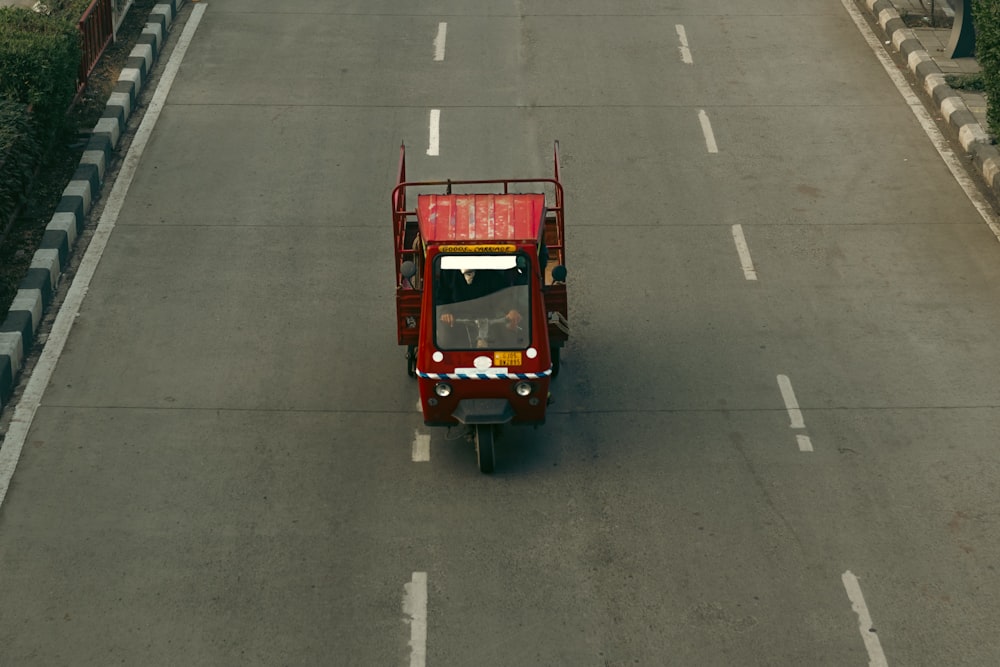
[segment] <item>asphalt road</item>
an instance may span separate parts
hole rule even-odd
[[[505,665],[1000,665],[998,561],[1000,390],[1000,246],[945,165],[840,3],[816,0],[634,0],[363,2],[210,0],[205,9],[34,421],[0,515],[0,665],[425,665]],[[571,338],[546,427],[505,431],[495,476],[479,475],[471,445],[423,425],[395,336],[389,199],[400,140],[406,140],[411,179],[549,176],[552,139],[561,140],[566,191]],[[757,279],[747,278],[734,234],[741,229]],[[438,155],[429,155],[431,109],[440,110]],[[430,461],[412,461],[413,441],[430,434]]]

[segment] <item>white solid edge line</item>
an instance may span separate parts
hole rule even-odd
[[[439,156],[439,142],[440,134],[439,130],[440,120],[440,109],[431,109],[429,116],[429,143],[427,151],[427,155],[432,156]]]
[[[880,40],[875,36],[858,8],[854,6],[852,0],[840,0],[890,78],[916,117],[947,167],[997,239],[1000,241],[1000,225],[989,204],[979,191],[962,164],[952,150],[947,140],[938,129],[920,99],[914,94],[905,78],[882,47]]]
[[[732,226],[732,233],[742,267],[746,280],[757,281],[757,276],[741,224],[736,224]]]
[[[445,58],[445,52],[447,29],[447,22],[440,22],[438,25],[438,30],[433,43],[435,52],[434,61],[443,61]]]
[[[718,149],[714,135],[708,115],[705,110],[699,110],[699,119],[705,138],[707,149],[710,154],[718,153]]]
[[[814,452],[810,437],[807,435],[802,435],[800,434],[796,436],[798,445],[801,452]]]
[[[842,576],[842,580],[852,605],[852,609],[858,616],[860,632],[867,651],[869,655],[869,667],[887,667],[888,665],[877,634],[874,630],[872,620],[861,590],[858,579],[855,575],[848,570]]]
[[[803,417],[801,412],[790,381],[788,377],[784,375],[778,375],[777,380],[781,394],[790,418],[790,428],[797,429],[805,428]]]
[[[415,462],[426,462],[430,460],[430,441],[431,439],[429,434],[421,434],[419,430],[415,430],[412,448],[412,460]]]
[[[686,31],[683,25],[677,24],[675,27],[680,43],[679,50],[681,54],[682,62],[686,64],[693,64],[692,54],[687,40]]]
[[[427,605],[428,601],[426,572],[413,572],[411,582],[404,586],[403,612],[409,616],[408,622],[410,626],[410,659],[409,663],[410,667],[425,667],[426,663],[427,617]]]
[[[119,215],[145,148],[162,109],[182,60],[208,4],[200,3],[195,5],[182,33],[165,67],[153,96],[126,154],[99,221],[72,283],[60,308],[41,354],[14,412],[6,437],[0,450],[0,506],[4,500],[27,435],[60,356]]]

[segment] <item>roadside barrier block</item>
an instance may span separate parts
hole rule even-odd
[[[13,379],[20,370],[22,361],[24,357],[24,347],[21,333],[18,331],[6,331],[7,319],[0,326],[0,355],[7,357],[10,363],[9,371],[11,376],[11,384]],[[12,389],[12,385],[6,393],[8,395],[4,398],[9,398]]]
[[[59,252],[55,249],[38,249],[33,256],[29,269],[44,269],[48,271],[50,275],[50,292],[54,291],[57,286],[61,273],[61,268],[59,260]]]
[[[127,117],[125,113],[125,108],[121,106],[108,104],[102,113],[102,119],[113,119],[117,124],[120,135],[124,133]]]
[[[68,236],[63,230],[50,230],[46,229],[43,234],[39,249],[56,250],[58,253],[60,270],[64,270],[67,265],[71,248]]]
[[[1000,158],[992,156],[982,160],[982,169],[984,177],[988,185],[995,190],[996,190],[1000,182]]]
[[[37,331],[42,315],[42,294],[37,290],[18,290],[9,311],[22,311],[30,313],[33,329]]]
[[[14,369],[14,358],[11,354],[3,353],[3,344],[0,340],[0,409],[1,411],[13,392],[13,382],[16,372]]]
[[[102,118],[95,124],[94,132],[107,134],[113,147],[116,147],[121,135],[121,126],[116,118]]]
[[[21,344],[23,351],[31,348],[37,334],[42,312],[41,297],[37,290],[19,290],[16,299],[0,329],[8,333],[17,332],[21,337]]]
[[[892,31],[887,26],[894,20],[899,21],[900,17],[894,8],[884,8],[878,12],[877,19],[880,26],[887,34],[891,34]]]
[[[65,190],[43,235],[41,245],[34,255],[30,267],[18,286],[18,290],[7,316],[0,325],[0,409],[4,408],[12,396],[16,380],[39,328],[43,316],[52,301],[63,270],[68,264],[74,246],[86,224],[86,217],[98,196],[114,152],[125,130],[127,120],[137,108],[139,95],[162,48],[165,37],[185,0],[166,0],[156,4],[151,11],[145,27],[119,75],[102,117],[94,127],[74,177]]]
[[[130,53],[129,60],[136,59],[136,60],[141,59],[145,64],[144,72],[149,72],[151,69],[155,60],[155,53],[153,47],[149,44],[138,43]]]
[[[60,231],[66,234],[68,243],[70,247],[74,247],[78,234],[75,218],[71,214],[63,213],[55,213],[49,223],[46,227],[46,231]]]
[[[130,109],[134,110],[138,108],[138,97],[139,91],[133,81],[123,80],[119,80],[115,85],[113,89],[113,93],[120,93],[128,96],[130,103]]]
[[[157,55],[161,49],[164,32],[163,25],[158,22],[154,23],[147,23],[140,36],[138,42],[152,45]]]
[[[165,29],[169,29],[169,27],[173,21],[173,10],[169,5],[161,4],[157,4],[152,9],[150,15],[150,21],[152,21],[153,17],[157,17],[157,21],[161,22]]]
[[[97,171],[98,184],[103,183],[107,167],[107,159],[106,154],[102,151],[88,150],[83,153],[80,161],[81,166],[88,165],[93,166]]]
[[[86,181],[70,181],[67,185],[63,192],[63,199],[68,198],[79,197],[82,201],[82,210],[84,216],[90,211],[92,201],[90,184]]]
[[[43,309],[48,307],[51,302],[54,290],[50,271],[44,268],[30,268],[25,276],[19,284],[17,289],[38,289],[42,295],[43,303]]]
[[[113,152],[113,147],[110,141],[110,138],[102,134],[92,134],[88,142],[85,150],[88,152],[99,151],[104,154],[104,165],[110,164],[110,159]]]
[[[160,7],[162,6],[169,7],[171,11],[171,23],[177,15],[179,8],[184,4],[184,0],[167,0],[164,2],[158,3],[155,7]]]
[[[900,23],[903,27],[896,28],[891,34],[891,40],[897,51],[903,52],[902,51],[901,45],[908,41],[920,45],[919,40],[914,32],[905,26],[905,23],[900,20]]]
[[[112,92],[109,96],[107,104],[108,107],[119,107],[123,109],[125,122],[131,114],[133,106],[131,96],[125,93],[117,92]]]
[[[960,143],[966,151],[972,152],[974,144],[989,144],[990,140],[988,135],[978,123],[971,111],[967,110],[953,114],[951,119],[953,127],[958,127],[958,134]]]
[[[119,82],[125,81],[131,83],[135,91],[137,96],[143,85],[145,78],[141,70],[127,62],[127,67],[123,68],[119,74]],[[141,63],[141,66],[144,67],[145,61],[141,59],[136,59],[135,63]]]
[[[92,202],[96,198],[101,186],[101,170],[96,165],[85,163],[81,160],[81,162],[74,173],[71,181],[85,182],[89,184]]]
[[[23,352],[31,348],[34,338],[34,330],[32,326],[32,319],[30,311],[20,310],[18,311],[10,310],[6,318],[0,328],[6,333],[15,333],[21,338],[21,348]]]
[[[85,218],[84,216],[82,199],[74,197],[62,197],[56,209],[56,213],[62,213],[72,215],[75,222],[78,233],[82,232]]]

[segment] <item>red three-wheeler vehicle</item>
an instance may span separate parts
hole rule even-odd
[[[563,195],[560,177],[558,141],[553,148],[554,178],[484,180],[412,181],[406,179],[405,146],[401,146],[397,184],[392,193],[398,344],[406,347],[407,373],[417,378],[425,424],[436,426],[466,425],[473,435],[480,471],[491,474],[494,468],[494,438],[503,424],[538,425],[544,423],[550,397],[549,386],[560,367],[560,350],[568,338]]]

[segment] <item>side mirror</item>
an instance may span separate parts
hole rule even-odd
[[[553,268],[551,273],[554,284],[561,284],[565,283],[567,275],[567,270],[565,266],[561,265],[557,265],[557,266]]]

